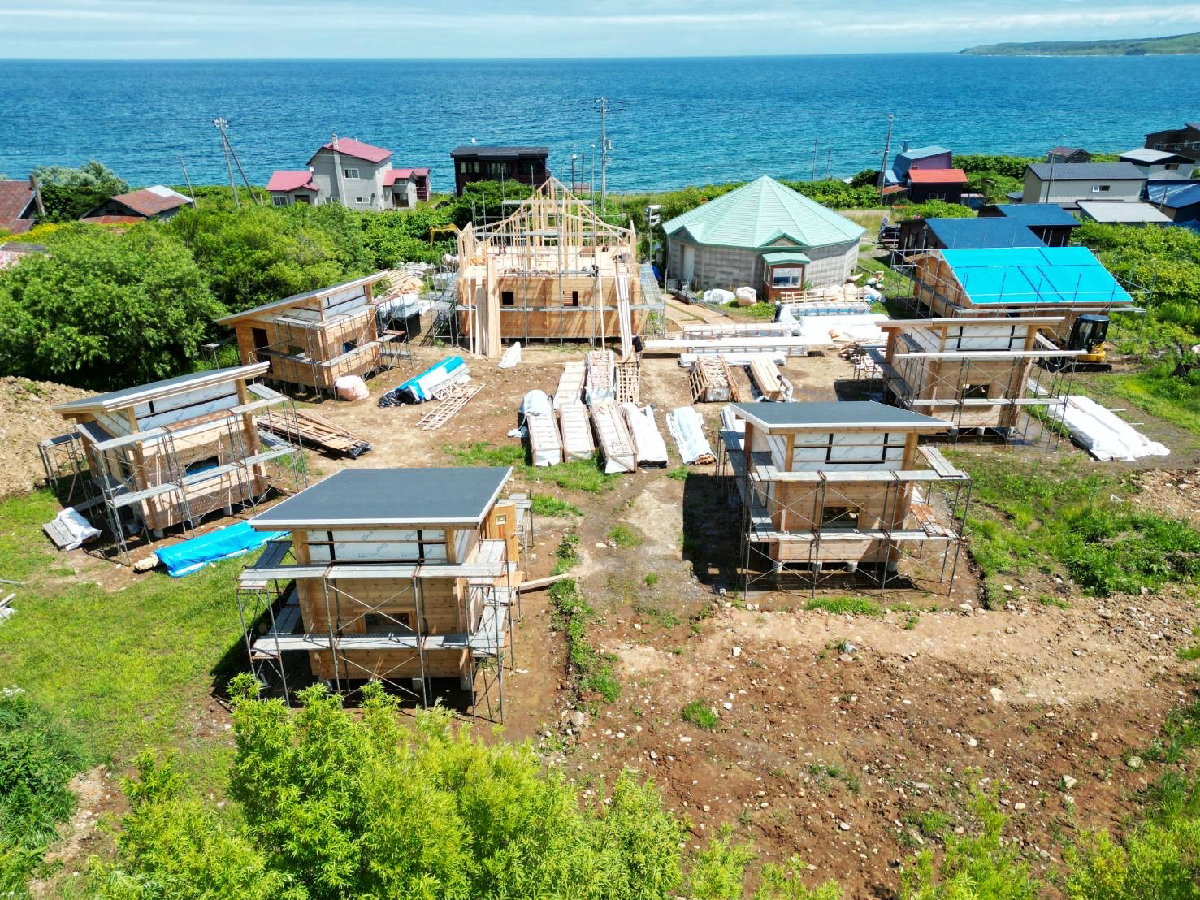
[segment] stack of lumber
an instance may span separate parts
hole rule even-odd
[[[559,406],[558,412],[564,459],[568,461],[577,460],[590,460],[594,451],[591,425],[586,407],[581,403],[576,402]]]
[[[756,356],[749,364],[750,373],[763,399],[770,401],[783,401],[791,397],[791,386],[783,377],[774,362],[768,356]]]
[[[633,359],[617,363],[615,369],[616,379],[614,400],[619,404],[624,403],[640,403],[640,360]]]
[[[563,449],[558,427],[553,414],[532,414],[525,417],[525,424],[529,436],[531,459],[534,466],[552,466],[563,462]]]
[[[653,339],[644,341],[644,351],[649,354],[674,354],[693,353],[697,355],[739,353],[783,353],[790,356],[807,356],[809,343],[805,338],[785,336],[741,336],[720,338],[694,337],[686,333],[667,339]]]
[[[715,457],[703,431],[703,423],[699,414],[691,407],[681,407],[666,415],[666,421],[669,432],[675,440],[682,460],[686,464],[715,464]]]
[[[369,442],[307,410],[297,410],[294,417],[277,415],[256,417],[255,422],[259,430],[272,433],[289,440],[312,446],[329,453],[355,458],[373,449]]]
[[[650,404],[641,409],[634,403],[622,403],[619,407],[629,433],[634,448],[637,464],[643,467],[665,467],[668,461],[667,448],[655,422],[653,408]]]
[[[735,388],[728,365],[723,357],[704,357],[697,357],[690,374],[690,383],[693,402],[735,402],[741,399]]]
[[[690,339],[707,339],[761,337],[795,337],[801,334],[801,326],[793,321],[789,322],[720,323],[692,322],[682,324],[682,337]]]
[[[594,428],[598,438],[606,474],[629,473],[636,471],[637,462],[635,449],[622,416],[612,399],[598,401],[589,405],[589,410]]]
[[[553,408],[559,409],[566,405],[577,404],[581,402],[586,374],[586,365],[584,361],[573,361],[565,364],[553,400]]]
[[[586,399],[589,404],[603,400],[612,400],[615,396],[614,377],[615,361],[614,354],[608,350],[590,351],[586,357]]]

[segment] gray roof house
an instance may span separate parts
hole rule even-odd
[[[1180,154],[1167,151],[1143,148],[1136,148],[1120,155],[1120,161],[1128,162],[1136,166],[1148,177],[1153,177],[1166,172],[1182,171],[1186,176],[1197,165],[1191,159]]]
[[[1073,209],[1080,200],[1098,200],[1139,201],[1147,178],[1145,173],[1129,162],[1112,163],[1035,163],[1027,166],[1024,175],[1023,203],[1055,203]]]
[[[754,181],[673,218],[663,225],[668,245],[667,278],[701,288],[753,286],[759,291],[759,299],[773,299],[780,293],[800,291],[808,284],[815,286],[843,283],[857,265],[859,242],[866,229],[765,175]]]

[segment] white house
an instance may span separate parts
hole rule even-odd
[[[322,146],[308,162],[306,170],[279,170],[273,173],[266,187],[274,205],[339,203],[351,209],[375,211],[410,207],[429,197],[429,168],[393,168],[392,151],[347,138],[340,138],[335,134],[330,142]]]

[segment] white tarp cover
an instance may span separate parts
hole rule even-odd
[[[676,442],[681,458],[685,464],[692,464],[703,458],[711,459],[714,455],[712,449],[703,432],[703,422],[701,416],[690,406],[677,408],[665,416],[668,430]]]
[[[60,511],[55,518],[44,526],[44,530],[61,550],[71,550],[78,549],[84,543],[100,536],[101,532],[90,524],[84,516],[71,506]]]
[[[757,301],[756,290],[752,287],[744,286],[736,289],[735,294],[739,302],[748,301],[751,305]]]
[[[1171,452],[1164,445],[1150,440],[1116,415],[1086,396],[1068,396],[1064,402],[1055,403],[1048,406],[1047,413],[1056,420],[1061,420],[1074,440],[1096,458],[1103,461],[1118,459],[1129,461],[1148,456],[1167,456]]]
[[[522,350],[520,342],[515,342],[505,350],[500,359],[498,365],[499,369],[505,369],[514,368],[521,360]]]
[[[703,299],[705,303],[726,304],[736,299],[734,293],[724,289],[715,288],[703,292]]]
[[[878,323],[889,320],[888,315],[867,313],[842,315],[801,316],[792,317],[786,308],[780,313],[780,320],[785,322],[784,315],[795,321],[801,328],[800,336],[811,347],[828,347],[838,343],[883,341],[885,336]]]
[[[614,403],[610,400],[603,400],[588,406],[589,411],[599,442],[604,464],[604,473],[611,474],[634,472],[636,468],[636,455],[632,441],[622,416]]]
[[[540,390],[533,390],[525,394],[519,410],[522,417],[526,417],[534,415],[549,415],[553,412],[549,395]]]
[[[355,401],[369,398],[370,392],[361,376],[355,375],[344,375],[336,378],[334,386],[339,400]]]
[[[649,405],[641,408],[631,402],[621,403],[619,408],[624,419],[634,446],[638,464],[642,466],[666,466],[668,459],[667,448],[655,422],[653,406]]]

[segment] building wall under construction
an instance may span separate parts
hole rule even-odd
[[[271,367],[264,377],[269,380],[331,392],[337,378],[346,375],[363,375],[380,368],[381,354],[377,339],[377,326],[373,308],[368,307],[327,321],[304,325],[286,320],[295,312],[289,309],[283,316],[270,316],[241,320],[234,325],[241,361],[245,364],[269,360]]]

